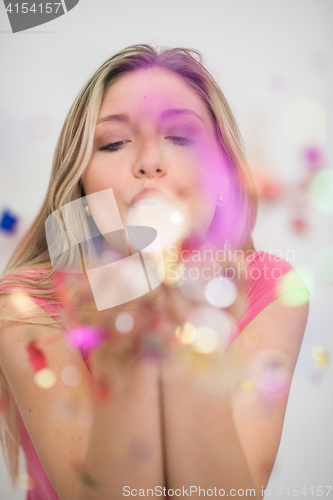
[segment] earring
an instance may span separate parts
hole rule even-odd
[[[222,206],[226,205],[227,201],[227,195],[223,192],[219,192],[217,198],[217,205],[221,207]]]
[[[85,204],[84,209],[84,213],[85,211],[86,216],[91,216],[91,213],[90,208],[88,204]]]

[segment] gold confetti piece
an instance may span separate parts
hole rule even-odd
[[[312,356],[318,369],[323,369],[327,367],[329,361],[329,357],[327,352],[326,351],[323,346],[315,346],[312,350]]]

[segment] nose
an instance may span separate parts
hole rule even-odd
[[[148,139],[142,143],[137,159],[133,168],[133,173],[136,177],[140,178],[145,177],[149,178],[158,177],[163,177],[166,173],[166,167],[162,159],[155,140],[153,139]]]

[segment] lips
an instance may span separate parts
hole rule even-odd
[[[161,197],[165,198],[166,197],[165,193],[160,190],[156,188],[145,188],[134,195],[130,201],[130,206],[132,206],[139,202],[141,200],[147,198],[156,196],[157,197]]]

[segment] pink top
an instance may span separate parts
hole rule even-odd
[[[281,278],[290,271],[293,271],[293,267],[285,260],[271,254],[261,251],[252,254],[245,281],[245,289],[246,311],[236,324],[230,338],[230,342],[239,334],[252,319],[270,303],[288,291],[294,289],[303,288],[307,289],[307,286],[297,273],[291,273],[289,280],[283,280],[283,288]],[[60,500],[57,495],[42,465],[35,449],[32,443],[21,416],[18,411],[21,427],[21,444],[26,457],[27,473],[34,479],[35,485],[34,489],[28,491],[26,500]],[[56,313],[57,309],[54,305],[49,304],[45,304],[46,300],[31,296],[31,298],[47,312],[52,316]],[[83,355],[83,358],[87,364],[87,358]]]

